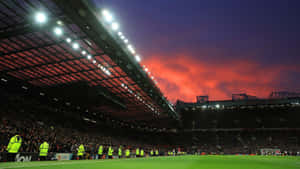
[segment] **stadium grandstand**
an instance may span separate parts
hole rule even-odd
[[[119,24],[113,17],[112,13],[106,9],[98,9],[92,0],[1,0],[0,5],[0,127],[0,169],[19,168],[68,168],[94,169],[99,168],[140,168],[204,168],[232,168],[227,164],[232,164],[236,167],[242,167],[249,162],[253,168],[263,165],[267,168],[287,166],[292,169],[299,167],[300,145],[300,93],[280,92],[272,92],[267,100],[245,94],[233,94],[231,100],[217,101],[210,101],[208,96],[197,96],[197,102],[191,103],[178,100],[174,106],[164,95],[159,88],[155,79],[148,70],[147,65],[139,64],[142,58],[126,36],[126,32],[121,32]],[[261,162],[268,159],[269,163]],[[218,166],[215,162],[223,166]]]
[[[253,96],[249,96],[246,94],[232,94],[232,100],[216,101],[209,101],[207,96],[197,96],[198,99],[196,103],[188,103],[177,100],[176,109],[180,114],[185,134],[189,134],[186,138],[193,138],[184,142],[188,145],[194,145],[194,152],[206,152],[216,154],[222,153],[237,154],[252,154],[263,153],[264,148],[279,149],[284,152],[295,155],[299,154],[300,149],[299,145],[300,141],[299,135],[300,131],[299,125],[300,97],[293,97],[277,98],[259,99]]]

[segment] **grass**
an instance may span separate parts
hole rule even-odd
[[[190,156],[168,157],[143,158],[137,159],[123,159],[101,160],[93,160],[71,161],[58,161],[36,162],[14,163],[0,163],[0,169],[68,169],[300,169],[300,157],[284,157],[262,156],[234,156],[227,155],[223,156]]]

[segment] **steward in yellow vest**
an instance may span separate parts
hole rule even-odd
[[[153,149],[151,149],[150,154],[152,156],[154,156],[154,152]]]
[[[140,152],[139,148],[136,148],[136,157],[139,157],[140,156]]]
[[[85,150],[83,144],[81,144],[78,149],[77,156],[80,158],[78,159],[83,159],[83,154],[84,156]]]
[[[103,153],[103,147],[104,146],[100,145],[98,151],[99,159],[102,159]]]
[[[126,153],[126,158],[130,158],[130,150],[128,149],[126,149],[125,155]]]
[[[112,159],[113,157],[113,151],[114,151],[111,146],[109,146],[108,153],[109,159]]]
[[[141,149],[140,154],[141,157],[144,157],[144,151],[145,150]]]
[[[21,146],[22,140],[21,136],[20,135],[16,135],[14,136],[13,136],[10,140],[8,145],[6,149],[7,150],[9,154],[8,155],[8,161],[15,161],[15,157],[17,153],[18,153]]]
[[[40,155],[39,153],[40,159],[41,161],[46,160],[46,158],[48,154],[49,145],[45,140],[40,146]]]
[[[122,158],[122,150],[121,145],[118,150],[118,154],[119,158]]]
[[[158,149],[156,149],[155,154],[157,156],[159,156],[159,152]]]

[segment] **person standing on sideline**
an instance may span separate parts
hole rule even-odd
[[[150,156],[154,156],[154,152],[152,148],[150,151]]]
[[[140,151],[138,147],[136,149],[136,157],[139,157],[140,155]]]
[[[77,156],[80,160],[83,159],[84,154],[85,150],[83,144],[81,144],[78,149]]]
[[[157,148],[155,151],[155,156],[159,156],[159,150]]]
[[[114,151],[111,146],[109,146],[108,151],[109,160],[110,159],[114,158],[113,157],[113,151]]]
[[[144,150],[142,148],[140,151],[140,157],[144,157]]]
[[[130,149],[128,147],[126,150],[126,158],[130,158]]]
[[[99,159],[102,159],[103,155],[103,147],[104,146],[100,145],[98,151]]]
[[[21,146],[22,140],[22,139],[20,135],[17,135],[13,136],[10,140],[8,145],[6,149],[8,153],[8,161],[15,161],[16,154],[18,153]]]
[[[47,158],[48,153],[49,145],[45,140],[40,146],[40,155],[39,153],[40,159],[41,161],[45,161]]]
[[[118,153],[119,158],[122,158],[122,148],[123,147],[119,146]]]

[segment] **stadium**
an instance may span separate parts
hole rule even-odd
[[[169,99],[158,83],[163,82],[162,78],[157,78],[147,65],[143,64],[142,58],[121,27],[112,10],[95,0],[1,0],[0,5],[0,91],[1,98],[0,115],[0,169],[54,169],[58,168],[75,169],[96,169],[100,168],[113,169],[166,169],[170,168],[183,169],[294,169],[300,168],[300,92],[273,91],[265,98],[253,96],[246,93],[234,93],[231,98],[210,100],[208,95],[193,94],[197,101],[189,101],[178,99],[174,102]],[[293,70],[299,78],[299,67]],[[180,79],[176,75],[169,78]],[[188,84],[183,84],[185,89]],[[180,99],[179,89],[177,94]]]

